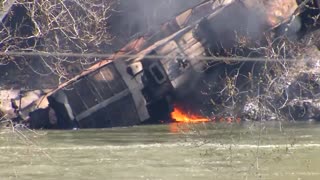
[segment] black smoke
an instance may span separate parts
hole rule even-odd
[[[111,19],[111,29],[116,36],[117,39],[119,39],[121,45],[120,46],[125,44],[128,40],[143,34],[149,31],[156,30],[163,23],[174,17],[179,13],[198,4],[204,0],[118,0],[116,5],[116,9]]]

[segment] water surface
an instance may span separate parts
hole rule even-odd
[[[263,123],[224,124],[207,123],[203,124],[174,124],[143,126],[124,128],[66,131],[38,131],[34,132],[5,130],[0,130],[0,179],[68,179],[72,180],[87,179],[221,179],[320,179],[320,124],[310,123],[291,123],[285,124],[277,122],[265,122]]]

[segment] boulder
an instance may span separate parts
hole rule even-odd
[[[19,117],[22,119],[28,119],[29,113],[30,112],[38,108],[37,106],[38,102],[44,94],[45,92],[41,90],[23,91],[25,90],[17,89],[11,89],[9,90],[0,90],[0,111],[4,114],[6,114],[8,119],[14,119]]]

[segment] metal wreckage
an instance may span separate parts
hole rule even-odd
[[[174,98],[190,86],[207,67],[207,63],[198,59],[200,57],[212,56],[213,51],[220,47],[229,48],[235,43],[236,36],[247,35],[248,26],[252,26],[251,38],[257,38],[267,31],[272,31],[281,25],[285,25],[298,13],[300,5],[294,0],[263,0],[259,1],[253,0],[227,0],[223,1],[211,0],[202,3],[181,13],[161,26],[158,31],[149,33],[130,42],[110,58],[100,61],[44,96],[38,103],[37,109],[29,114],[30,128],[58,128],[67,129],[76,126],[80,128],[99,128],[123,126],[127,126],[139,124],[151,118],[159,118],[170,114]],[[215,56],[223,55],[220,51],[216,51]]]

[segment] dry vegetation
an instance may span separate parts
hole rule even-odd
[[[275,41],[267,41],[266,45],[257,48],[253,48],[253,51],[259,51],[260,57],[247,57],[253,60],[265,60],[265,62],[244,62],[236,63],[228,62],[221,64],[216,64],[211,68],[212,74],[203,81],[202,100],[205,102],[207,111],[218,116],[223,116],[240,117],[244,120],[282,120],[286,119],[293,120],[320,120],[319,115],[319,103],[320,83],[319,79],[320,51],[315,45],[319,37],[315,32],[313,37],[308,39],[308,45],[306,42],[293,40],[285,36],[281,36]]]
[[[310,71],[316,67],[317,60],[312,60],[320,56],[316,54],[312,57],[306,58],[303,54],[310,54],[309,50],[312,45],[319,45],[319,30],[313,33],[307,32],[314,27],[319,27],[319,14],[315,14],[309,18],[309,26],[303,35],[297,33],[290,37],[281,35],[274,39],[274,34],[265,34],[264,43],[251,47],[244,47],[247,38],[238,37],[238,47],[230,52],[225,51],[227,55],[236,57],[240,54],[251,57],[275,60],[279,62],[248,62],[219,64],[212,68],[214,72],[209,75],[206,82],[206,101],[209,111],[216,113],[238,116],[244,112],[246,119],[265,119],[282,118],[297,119],[301,115],[292,115],[291,111],[297,99],[304,101],[318,96],[318,76],[316,71]],[[88,2],[83,0],[64,1],[60,0],[48,1],[43,0],[33,1],[18,0],[16,7],[2,24],[0,35],[0,50],[5,51],[49,52],[74,53],[108,53],[112,38],[108,30],[110,16],[114,7],[112,1],[96,0]],[[19,57],[16,63],[31,66],[35,73],[41,75],[53,73],[63,81],[71,77],[84,67],[100,59],[91,58],[49,57],[41,56],[39,57]],[[0,63],[5,64],[12,60],[12,57],[1,57]],[[303,103],[296,108],[302,108],[303,113],[307,111]],[[130,35],[134,34],[135,31],[131,29]],[[18,16],[22,18],[13,19]]]
[[[34,1],[30,1],[18,0],[6,19],[2,24],[0,35],[1,39],[0,43],[1,51],[6,52],[15,51],[38,52],[50,53],[54,52],[63,53],[89,53],[94,52],[96,53],[109,51],[107,47],[110,43],[112,38],[108,30],[108,22],[112,9],[112,1],[96,0],[88,2],[84,0],[64,1],[59,0],[49,1],[42,0]],[[39,74],[53,73],[63,79],[68,79],[74,71],[80,70],[82,65],[86,65],[91,63],[96,60],[84,58],[78,59],[62,57],[45,57],[20,57],[16,63],[19,65],[24,64],[37,66],[42,68],[33,67],[35,72]],[[12,60],[12,57],[1,57],[0,63],[5,64]],[[34,64],[32,60],[38,61]]]

